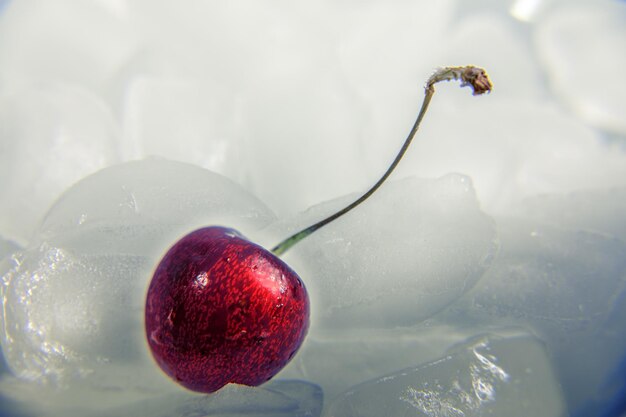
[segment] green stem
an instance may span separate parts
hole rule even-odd
[[[352,203],[341,210],[326,218],[298,232],[279,243],[271,250],[276,256],[280,256],[297,243],[317,230],[347,213],[359,205],[371,196],[386,180],[394,170],[404,155],[417,132],[427,110],[435,90],[432,83],[427,83],[425,96],[420,110],[416,120],[402,147],[392,163],[380,179],[366,192],[359,198]]]

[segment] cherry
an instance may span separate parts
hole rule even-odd
[[[213,392],[230,382],[256,386],[269,380],[289,362],[302,344],[309,326],[309,299],[302,280],[278,257],[302,239],[361,204],[385,181],[398,164],[416,133],[434,93],[434,84],[444,80],[460,79],[463,85],[470,85],[477,95],[491,90],[491,84],[484,70],[472,66],[441,68],[427,80],[425,98],[416,121],[396,158],[378,182],[353,203],[336,213],[286,239],[269,251],[251,242],[235,230],[216,226],[199,229],[185,236],[172,246],[157,266],[148,290],[145,311],[146,336],[154,358],[164,372],[184,386],[194,391]]]
[[[263,248],[249,241],[232,229],[220,227],[206,227],[190,233],[175,244],[167,253],[156,270],[149,289],[146,307],[146,325],[148,341],[155,358],[163,370],[186,387],[195,391],[212,392],[231,382],[249,385],[259,385],[274,376],[292,358],[304,339],[309,324],[309,301],[303,282],[284,262]]]

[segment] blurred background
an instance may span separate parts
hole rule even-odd
[[[626,277],[626,81],[626,2],[615,0],[449,0],[189,1],[182,4],[158,0],[0,0],[0,243],[4,366],[0,405],[1,415],[144,415],[146,409],[157,415],[374,415],[477,416],[482,415],[623,416],[626,341],[623,293]],[[440,66],[470,64],[486,68],[495,86],[492,94],[473,98],[468,89],[441,83],[414,144],[390,181],[368,207],[312,238],[285,259],[301,274],[311,294],[313,313],[311,333],[301,352],[273,385],[256,390],[234,387],[208,401],[176,390],[154,369],[142,340],[141,304],[153,264],[177,235],[207,222],[227,221],[267,246],[338,208],[377,180],[394,157],[417,114],[426,79]],[[90,390],[74,408],[77,387]],[[467,366],[467,381],[453,373]]]

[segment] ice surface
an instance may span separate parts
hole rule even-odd
[[[443,314],[441,321],[465,326],[495,324],[501,325],[510,324],[526,325],[546,341],[572,411],[584,402],[601,395],[603,379],[617,364],[626,347],[626,337],[623,331],[623,321],[626,316],[624,305],[626,278],[626,243],[615,238],[586,231],[561,229],[530,220],[497,219],[501,242],[501,252],[490,269],[471,292]]]
[[[517,211],[522,216],[534,219],[540,222],[555,225],[565,229],[584,230],[618,238],[626,242],[626,223],[625,219],[626,207],[626,187],[616,187],[614,188],[589,190],[566,194],[552,194],[533,197],[524,201]]]
[[[0,236],[0,261],[1,261],[12,253],[20,248],[15,242],[8,240],[4,239]]]
[[[366,165],[355,151],[368,116],[361,101],[340,68],[328,37],[317,29],[329,19],[324,15],[311,15],[304,19],[296,9],[247,1],[194,3],[194,7],[182,7],[164,2],[134,2],[130,7],[130,14],[144,32],[145,42],[114,78],[112,103],[122,118],[126,140],[136,143],[137,153],[153,154],[199,164],[235,179],[257,195],[278,212],[297,212],[312,204],[345,194],[368,181],[363,175]],[[167,16],[168,25],[177,25],[177,31],[164,31],[162,21],[154,16]]]
[[[416,326],[391,329],[362,329],[329,331],[312,328],[306,342],[294,359],[279,376],[286,378],[296,378],[308,380],[321,386],[327,399],[331,399],[354,385],[391,373],[408,366],[426,363],[437,359],[444,355],[450,346],[460,343],[476,334],[476,328],[457,328],[443,324],[435,325],[425,322]]]
[[[82,180],[60,198],[44,218],[35,241],[62,242],[69,240],[83,251],[90,250],[99,253],[130,253],[142,255],[153,254],[154,248],[162,250],[176,238],[195,228],[213,224],[232,226],[251,239],[250,233],[276,220],[274,214],[260,201],[235,183],[224,177],[193,165],[154,158],[141,161],[129,162],[108,168]],[[96,240],[84,233],[91,230],[104,234]],[[86,236],[87,242],[83,242],[78,238],[81,234]]]
[[[551,85],[564,102],[586,121],[600,128],[623,135],[626,134],[626,109],[622,98],[626,96],[626,79],[621,76],[615,76],[613,70],[626,67],[626,56],[623,52],[626,41],[626,2],[603,0],[591,2],[563,2],[561,7],[556,8],[538,25],[534,45],[545,66]]]
[[[314,204],[344,195],[360,187],[364,187],[371,181],[363,174],[367,166],[356,149],[360,149],[360,139],[368,114],[362,107],[354,91],[345,87],[346,82],[334,72],[321,74],[311,80],[306,73],[283,78],[275,76],[269,77],[252,90],[244,105],[243,116],[248,122],[248,130],[241,145],[245,152],[242,160],[247,171],[245,185],[276,211],[286,213],[301,211]],[[377,174],[385,168],[386,161],[378,167]]]
[[[13,268],[3,274],[4,326],[2,345],[5,358],[13,373],[19,377],[63,386],[76,380],[91,377],[97,385],[106,387],[118,384],[133,386],[144,378],[155,379],[155,375],[148,372],[154,365],[144,353],[145,347],[142,337],[142,295],[154,265],[143,257],[124,255],[88,255],[43,244],[38,248],[18,254],[13,261]]]
[[[402,99],[413,91],[406,91],[406,85],[416,85],[415,74],[424,71],[430,71],[438,65],[434,59],[440,46],[440,39],[445,36],[454,13],[454,2],[446,0],[434,3],[422,1],[409,2],[405,1],[393,2],[375,0],[366,2],[332,2],[329,15],[338,39],[338,59],[351,85],[354,85],[359,94],[366,97],[373,113],[385,120],[389,120],[397,111],[390,111],[389,105],[394,100]]]
[[[150,357],[143,336],[143,316],[145,292],[153,269],[160,257],[178,237],[200,226],[223,224],[233,226],[245,234],[263,227],[274,218],[272,213],[258,200],[224,177],[191,165],[161,160],[146,160],[110,167],[84,179],[65,193],[50,211],[30,246],[3,264],[2,279],[3,319],[2,348],[9,367],[20,378],[63,386],[72,385],[85,378],[98,387],[157,387],[165,381]]]
[[[44,84],[0,100],[0,233],[23,244],[30,238],[36,225],[52,202],[68,187],[81,178],[111,164],[119,162],[121,157],[118,130],[108,109],[100,98],[87,90],[66,84]]]
[[[130,416],[151,402],[153,413],[190,414],[216,412],[214,400],[187,400],[155,371],[141,339],[141,296],[157,258],[175,238],[192,228],[212,223],[228,224],[269,246],[349,201],[347,197],[317,206],[297,216],[305,207],[368,188],[392,159],[415,116],[422,97],[422,84],[436,66],[475,64],[487,67],[496,87],[491,95],[478,98],[452,84],[441,84],[414,145],[378,197],[294,248],[284,257],[304,279],[311,293],[313,324],[303,348],[283,374],[320,384],[330,396],[355,384],[389,375],[398,380],[397,370],[445,357],[446,347],[495,326],[523,325],[543,340],[572,410],[576,417],[598,417],[623,391],[623,371],[625,309],[623,299],[625,229],[623,196],[626,179],[623,96],[624,1],[402,1],[368,0],[186,2],[184,6],[161,0],[29,1],[0,2],[0,235],[23,246],[36,230],[30,245],[0,262],[10,344],[9,364],[19,375],[71,386],[64,394],[8,377],[0,386],[0,392],[23,404],[45,396],[51,405],[79,398],[86,404],[108,404],[111,413]],[[312,385],[295,384],[298,395],[279,391],[227,389],[219,405],[232,414],[251,412],[251,404],[272,404],[277,414],[296,398],[304,415],[320,403]],[[233,185],[192,166],[152,161],[120,166],[84,181],[60,200],[37,231],[39,217],[66,186],[99,168],[152,153],[208,167],[236,181],[288,219],[269,226],[276,219],[266,206]],[[511,6],[541,4],[540,12],[518,22],[509,17]],[[521,382],[538,377],[518,392],[553,385],[553,374],[524,374]],[[373,411],[387,398],[367,390]],[[495,264],[491,263],[499,233],[504,245]],[[168,391],[156,403],[147,398],[162,388]],[[478,207],[499,218],[495,225]],[[0,397],[0,414],[6,414],[7,403]],[[409,176],[439,178],[435,180],[401,179]],[[467,175],[441,178],[452,171]],[[478,199],[468,188],[470,177]]]
[[[415,142],[398,168],[398,175],[438,176],[450,172],[461,172],[471,177],[480,203],[485,212],[507,214],[513,212],[524,198],[547,193],[557,194],[596,188],[622,187],[626,185],[626,153],[620,143],[608,143],[596,132],[552,103],[535,100],[512,100],[498,95],[497,89],[488,97],[474,97],[466,91],[457,88],[454,93],[444,84],[438,87],[429,116]],[[454,95],[454,100],[444,101],[446,95]]]
[[[323,396],[320,388],[307,382],[291,380],[277,380],[266,384],[262,387],[254,388],[230,384],[215,394],[205,395],[182,390],[173,392],[163,393],[157,396],[138,391],[112,391],[94,390],[77,387],[61,392],[14,380],[10,378],[6,378],[0,382],[0,389],[14,400],[18,400],[28,405],[13,409],[9,416],[50,417],[185,417],[197,416],[236,417],[242,416],[259,417],[317,417],[321,413]]]
[[[108,410],[104,413],[89,414],[89,417],[141,417],[146,416],[159,417],[207,415],[213,416],[236,417],[240,416],[261,417],[319,417],[322,409],[323,395],[319,387],[305,382],[295,381],[279,381],[271,381],[260,389],[241,386],[229,386],[212,395],[207,396],[188,393],[171,394],[157,399],[153,398],[128,406],[112,410]]]
[[[102,87],[103,83],[134,49],[136,44],[135,31],[108,6],[106,2],[90,1],[78,3],[70,0],[61,0],[52,4],[46,1],[37,0],[28,2],[12,1],[0,16],[0,94],[20,93],[24,89],[42,82],[60,83],[69,83],[81,86],[96,92]]]
[[[311,295],[313,321],[326,328],[385,327],[413,325],[437,312],[470,289],[485,271],[497,249],[496,234],[492,220],[479,210],[470,179],[461,175],[449,175],[436,180],[421,180],[410,178],[388,183],[366,202],[344,217],[318,231],[293,248],[285,257],[306,283]],[[286,237],[338,210],[354,200],[357,196],[350,196],[314,207],[296,218],[272,226],[272,235]]]
[[[120,82],[125,82],[121,115],[124,140],[135,149],[131,151],[138,155],[152,155],[195,164],[221,174],[245,178],[241,173],[240,149],[241,121],[241,107],[233,97],[232,92],[219,85],[203,80],[191,79],[187,77],[141,74],[140,60],[136,65],[139,69],[132,66],[124,75],[120,75]]]
[[[513,417],[561,417],[566,412],[558,383],[552,370],[548,355],[542,343],[534,337],[522,333],[504,336],[488,335],[479,337],[453,349],[445,356],[435,361],[417,367],[406,369],[354,387],[334,400],[325,413],[325,417],[373,416],[476,417],[489,415]]]

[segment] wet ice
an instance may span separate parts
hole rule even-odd
[[[313,318],[325,328],[391,327],[413,325],[431,316],[459,297],[471,288],[489,266],[497,250],[495,224],[479,209],[470,179],[461,175],[449,175],[436,180],[421,180],[410,178],[389,183],[367,202],[347,215],[310,236],[286,257],[303,278],[317,307],[313,311]],[[271,225],[272,236],[287,236],[345,206],[359,196],[351,196],[311,208],[297,218]]]
[[[552,11],[541,21],[536,30],[534,40],[540,59],[544,62],[551,86],[568,107],[586,121],[602,129],[624,135],[626,131],[626,109],[623,103],[623,98],[626,94],[626,82],[623,77],[613,76],[612,69],[623,68],[626,61],[621,51],[626,40],[626,30],[623,24],[626,14],[623,3],[610,1],[597,2],[576,2],[570,7]]]
[[[2,22],[0,26],[0,82],[1,94],[19,94],[24,89],[40,83],[67,83],[93,91],[100,91],[105,81],[135,48],[136,43],[135,32],[103,2],[91,1],[78,4],[71,1],[61,0],[53,5],[45,1],[37,1],[30,2],[11,1],[4,10],[0,7]]]
[[[408,368],[356,386],[336,398],[325,413],[326,417],[370,416],[393,415],[397,416],[410,415],[429,417],[466,417],[490,415],[553,417],[561,416],[565,409],[559,386],[551,367],[548,355],[540,341],[529,335],[523,333],[503,336],[484,335],[452,349],[444,356],[434,361],[412,368]]]
[[[409,364],[419,364],[431,362],[445,355],[450,346],[461,343],[474,336],[478,330],[474,328],[466,328],[430,323],[426,321],[414,326],[389,329],[357,329],[347,332],[343,329],[335,330],[312,328],[307,341],[295,358],[280,375],[286,378],[295,378],[308,380],[321,386],[327,400],[331,400],[348,388],[404,368]]]
[[[0,260],[1,260],[10,255],[20,247],[14,242],[10,240],[4,239],[0,236]]]
[[[237,417],[241,416],[260,417],[319,417],[322,408],[323,394],[318,386],[302,381],[272,381],[261,388],[229,385],[213,395],[206,395],[180,390],[161,392],[157,395],[141,390],[127,389],[123,391],[109,390],[96,390],[86,387],[76,386],[64,391],[59,391],[49,387],[43,387],[14,380],[3,379],[0,383],[0,388],[5,393],[10,393],[11,398],[19,400],[22,404],[11,404],[11,408],[3,407],[3,412],[9,410],[19,416],[40,417],[141,417],[148,416],[159,417],[208,415],[219,417]]]
[[[0,233],[23,244],[30,239],[38,222],[60,193],[80,179],[104,167],[121,161],[120,135],[111,113],[101,98],[90,91],[70,84],[51,84],[43,83],[34,88],[25,89],[16,95],[0,98],[0,134],[2,138],[0,160]]]
[[[545,1],[533,19],[518,21],[505,13],[515,2],[478,1],[469,7],[456,2],[267,2],[192,3],[184,7],[156,1],[30,2],[0,2],[0,157],[0,235],[23,246],[0,244],[5,322],[4,353],[15,374],[53,385],[86,386],[82,396],[43,389],[5,376],[0,392],[22,402],[47,396],[49,405],[81,397],[85,411],[97,413],[92,404],[107,403],[117,415],[141,415],[140,409],[151,406],[154,413],[220,412],[245,414],[262,405],[269,415],[319,414],[319,390],[308,383],[290,385],[299,395],[257,389],[227,390],[220,401],[174,392],[158,401],[136,387],[169,382],[153,370],[141,338],[141,283],[126,277],[148,277],[157,258],[176,237],[207,222],[226,223],[269,246],[348,201],[382,173],[413,120],[423,81],[437,65],[473,63],[487,67],[496,86],[491,96],[478,98],[442,83],[416,142],[392,179],[371,202],[294,248],[285,259],[301,274],[312,294],[314,322],[307,342],[283,375],[320,384],[333,413],[366,406],[371,413],[386,403],[396,410],[435,415],[464,415],[497,409],[501,415],[563,415],[556,379],[573,414],[580,404],[591,416],[620,391],[614,386],[623,350],[624,205],[623,78],[615,75],[623,56],[623,2]],[[498,352],[496,365],[510,375],[521,375],[517,386],[497,378],[483,379],[496,388],[495,397],[478,408],[475,398],[491,399],[485,385],[435,386],[454,371],[435,359],[451,357],[457,368],[481,363],[468,347],[446,353],[449,346],[504,325],[524,326],[546,345],[527,335],[492,342]],[[237,187],[189,165],[153,161],[127,165],[81,182],[57,203],[38,229],[40,217],[64,188],[100,167],[150,154],[190,162],[227,175],[263,200],[263,204]],[[390,387],[402,380],[397,371],[409,366],[422,372],[417,380],[430,386],[406,385],[400,395]],[[518,361],[540,364],[541,373],[518,373]],[[553,404],[532,397],[540,389],[553,395]],[[358,385],[388,375],[384,382]],[[50,414],[43,400],[39,414]],[[347,389],[353,396],[332,397]],[[280,213],[279,223],[266,205]]]
[[[589,231],[562,229],[539,222],[520,219],[496,219],[501,241],[501,252],[493,265],[473,290],[446,311],[437,320],[462,326],[483,325],[524,325],[538,334],[550,351],[568,402],[574,408],[603,394],[601,387],[604,379],[619,362],[626,345],[626,340],[621,329],[624,312],[623,302],[626,286],[626,244],[618,239]]]
[[[626,213],[626,187],[612,187],[580,191],[564,194],[545,194],[526,199],[519,207],[517,211],[520,215],[533,219],[541,223],[553,225],[566,229],[582,230],[611,236],[626,242],[626,222],[623,222],[624,213]]]
[[[400,175],[439,176],[449,172],[461,172],[471,177],[480,205],[489,213],[507,214],[515,211],[523,199],[535,195],[567,193],[592,189],[624,186],[626,175],[626,153],[620,142],[609,142],[598,133],[554,104],[535,100],[512,100],[496,96],[496,91],[489,97],[473,97],[460,89],[455,92],[441,91],[440,100],[447,93],[455,99],[433,108],[432,116],[424,126],[423,135],[429,140],[417,140],[398,170]],[[467,129],[481,132],[469,138],[464,133]]]

